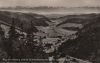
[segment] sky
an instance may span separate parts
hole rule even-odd
[[[64,7],[84,7],[85,6],[94,7],[98,6],[96,7],[100,7],[100,0],[0,0],[0,7],[9,7],[22,6],[28,6],[32,7],[45,6],[50,6],[59,7],[57,6]]]

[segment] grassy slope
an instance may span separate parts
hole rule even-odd
[[[84,14],[82,15],[70,15],[58,18],[58,19],[62,21],[61,23],[56,26],[58,26],[62,25],[66,23],[75,23],[86,24],[87,22],[91,22],[89,21],[97,17],[98,17],[99,14]]]
[[[57,20],[63,21],[56,26],[59,27],[64,26],[65,29],[72,30],[78,30],[78,28],[73,26],[74,27],[69,27],[65,26],[65,24],[70,23],[75,23],[77,25],[78,24],[82,24],[82,27],[86,25],[87,24],[91,23],[92,22],[97,18],[100,16],[99,14],[85,14],[81,15],[70,15],[62,17],[61,17]]]

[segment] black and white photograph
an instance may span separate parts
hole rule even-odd
[[[0,0],[0,63],[100,63],[100,0]]]

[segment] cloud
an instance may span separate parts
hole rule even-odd
[[[0,0],[0,4],[1,8],[3,6],[13,6],[11,7],[16,6],[33,6],[31,7],[38,6],[59,6],[72,7],[76,7],[89,6],[100,6],[100,0]]]

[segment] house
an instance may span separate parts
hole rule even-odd
[[[54,46],[55,42],[56,44],[59,39],[60,38],[58,38],[46,38],[45,40],[44,38],[42,42],[45,44],[53,44]]]

